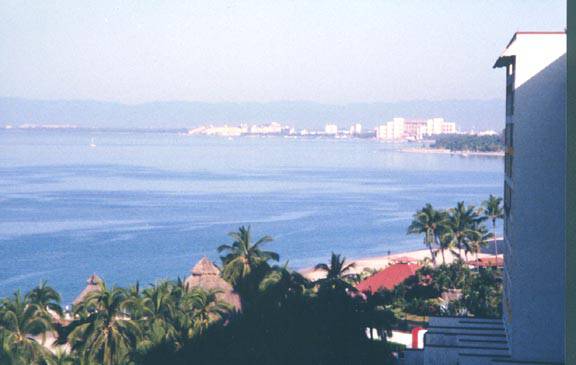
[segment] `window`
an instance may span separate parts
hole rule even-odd
[[[512,178],[512,169],[514,149],[513,148],[513,123],[507,123],[505,130],[505,144],[506,148],[505,159],[505,176]]]
[[[514,71],[515,67],[515,63],[510,63],[507,68],[508,70],[506,78],[506,115],[509,116],[513,115],[514,111],[514,97],[515,89],[514,91],[515,78]]]
[[[504,209],[506,217],[504,218],[508,218],[509,215],[511,210],[511,206],[512,190],[508,184],[509,183],[505,182],[504,187]]]

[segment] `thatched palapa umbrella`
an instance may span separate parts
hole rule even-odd
[[[235,293],[232,286],[220,276],[220,271],[207,257],[203,257],[193,268],[191,271],[192,275],[188,276],[185,283],[190,290],[195,287],[199,287],[208,290],[217,290],[222,291],[216,295],[218,299],[231,305],[237,310],[241,309],[240,299],[237,293]]]
[[[100,291],[100,285],[103,281],[98,275],[94,274],[93,274],[88,278],[87,282],[87,286],[84,289],[76,298],[73,302],[73,305],[77,305],[81,303],[86,297],[89,293],[96,291]]]

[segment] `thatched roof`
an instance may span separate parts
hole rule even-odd
[[[73,305],[77,305],[83,301],[89,293],[100,290],[100,285],[103,281],[98,275],[94,274],[93,274],[88,278],[87,283],[87,285],[84,289],[76,298],[73,302]]]
[[[220,276],[220,271],[207,257],[203,257],[193,268],[191,271],[191,275],[187,277],[185,283],[190,290],[195,287],[199,287],[208,290],[218,290],[222,292],[217,294],[217,298],[233,306],[237,310],[241,309],[240,299],[237,293],[235,293],[232,286]]]
[[[193,268],[191,271],[192,275],[200,276],[205,275],[215,275],[219,276],[220,275],[220,271],[208,258],[204,256]]]

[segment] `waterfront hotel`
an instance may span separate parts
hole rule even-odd
[[[431,317],[428,330],[424,337],[424,348],[404,351],[402,364],[563,364],[565,355],[565,295],[566,277],[565,273],[566,237],[565,209],[566,153],[566,32],[516,32],[493,67],[506,70],[506,143],[504,197],[504,271],[503,320],[456,317]]]

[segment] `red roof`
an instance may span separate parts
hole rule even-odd
[[[386,289],[390,290],[411,276],[415,275],[416,271],[422,266],[418,264],[404,263],[396,263],[382,270],[359,283],[356,287],[360,292],[369,292],[374,293],[382,289]]]

